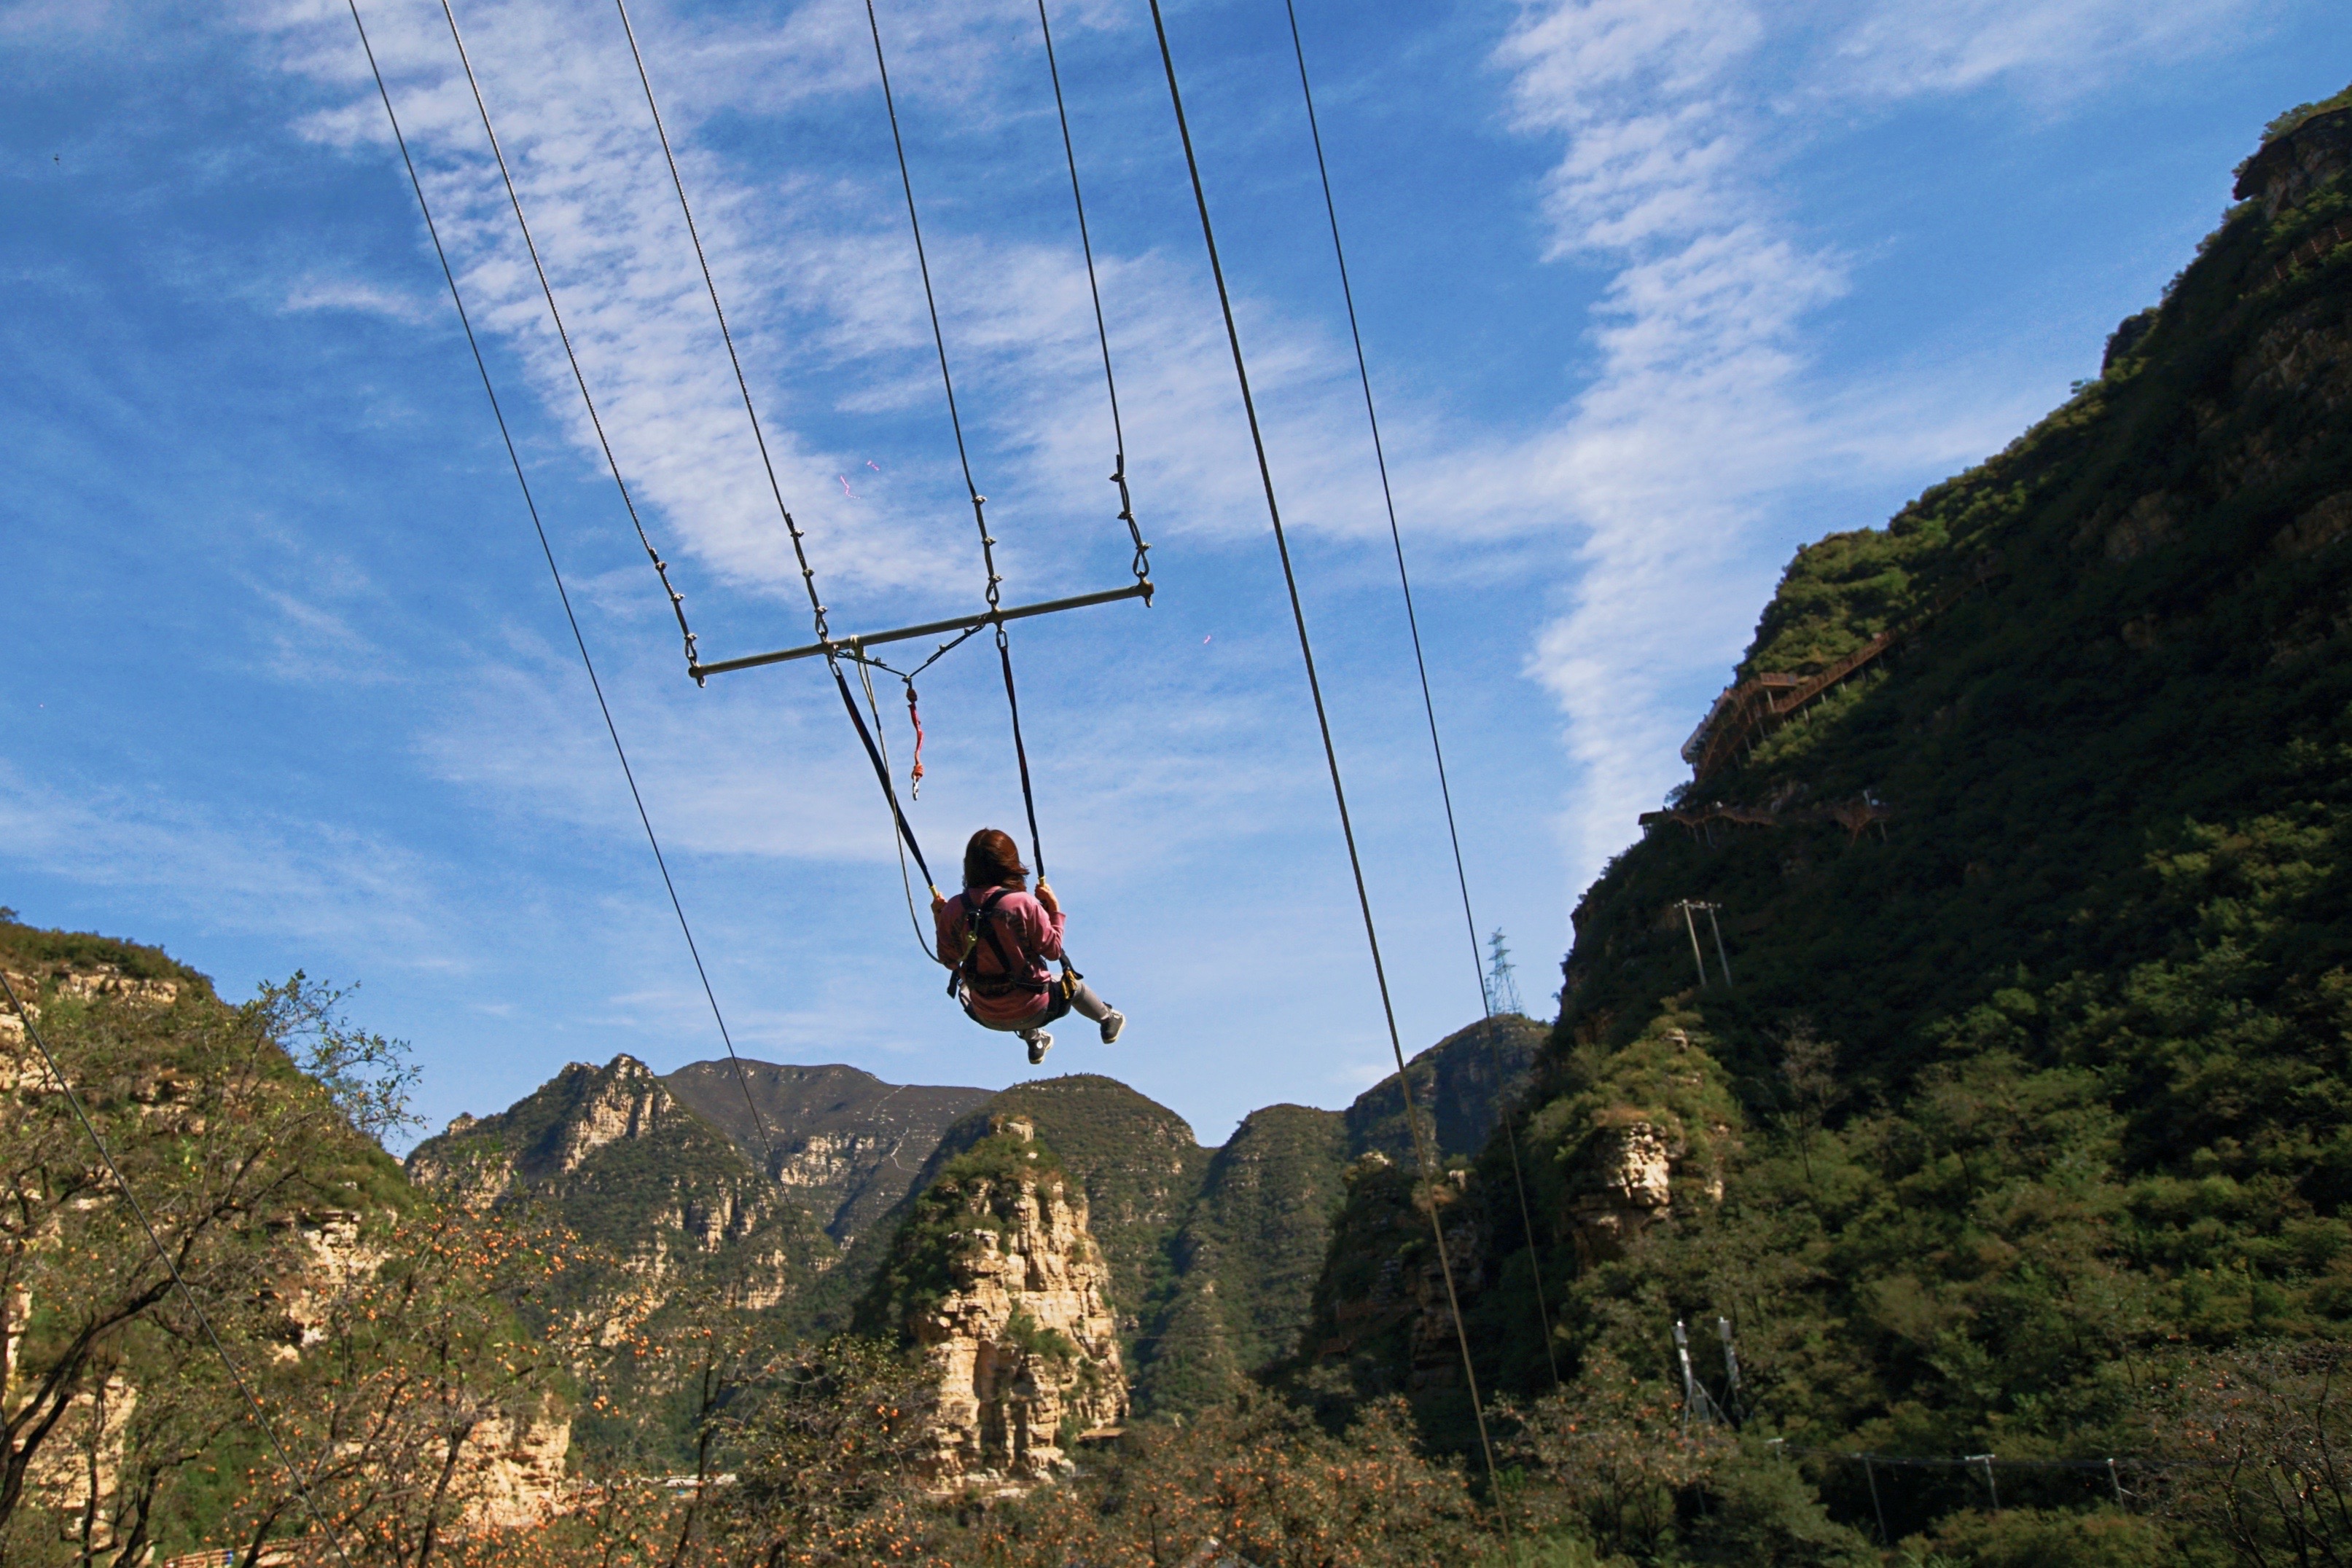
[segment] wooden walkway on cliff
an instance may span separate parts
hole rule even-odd
[[[1760,739],[1769,727],[1796,713],[1874,664],[1904,639],[1948,609],[1971,589],[1985,585],[2003,570],[1996,557],[1977,561],[1967,580],[1947,591],[1933,604],[1903,625],[1881,632],[1825,668],[1810,675],[1766,671],[1725,689],[1682,748],[1681,755],[1693,766],[1693,783],[1704,781]]]

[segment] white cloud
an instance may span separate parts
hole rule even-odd
[[[282,308],[289,312],[342,310],[382,316],[406,325],[417,325],[436,319],[437,301],[425,300],[366,280],[318,277],[299,279],[286,293]]]
[[[1859,5],[1825,62],[1836,92],[1892,98],[1969,90],[2000,82],[2050,102],[2074,99],[2109,84],[2117,74],[2151,59],[2206,53],[2241,42],[2245,21],[2263,8],[2253,0],[1949,0],[1932,5],[1887,4]]]
[[[2004,81],[2072,80],[2092,66],[2190,45],[2200,26],[2249,0],[1976,2],[1930,12],[1872,2],[1801,18],[1742,0],[1526,0],[1496,52],[1507,122],[1559,148],[1540,195],[1553,259],[1605,272],[1583,391],[1532,437],[1507,441],[1396,397],[1388,411],[1401,494],[1433,576],[1507,570],[1558,579],[1561,610],[1533,639],[1527,670],[1559,701],[1577,775],[1566,825],[1572,882],[1592,873],[1678,769],[1674,750],[1705,686],[1730,661],[1779,563],[1770,522],[1791,492],[1824,475],[1973,455],[1988,420],[1880,386],[1869,401],[1812,382],[1807,325],[1851,286],[1849,260],[1780,210],[1772,176],[1839,106]],[[647,4],[636,18],[789,504],[803,526],[837,628],[896,620],[972,599],[978,552],[938,413],[936,366],[862,24],[854,8],[797,5],[775,19],[683,18]],[[615,21],[599,0],[463,6],[472,53],[614,452],[690,595],[795,601],[800,591]],[[978,466],[1015,596],[1070,589],[1115,527],[1091,313],[1075,239],[991,232],[985,201],[997,167],[941,166],[919,125],[950,112],[971,142],[1036,111],[1028,5],[895,6],[890,41],[939,296]],[[1147,531],[1161,538],[1243,539],[1265,525],[1205,276],[1187,254],[1098,252],[1129,419],[1129,461]],[[375,0],[371,23],[477,319],[521,360],[535,396],[592,463],[596,450],[437,15],[427,0]],[[1369,543],[1384,534],[1348,360],[1330,338],[1244,297],[1243,324],[1290,522]],[[339,6],[282,0],[252,15],[289,69],[331,94],[305,129],[331,143],[378,146],[386,134]],[[781,760],[750,746],[677,797],[701,848],[832,855],[856,841],[829,815],[761,828],[748,783]],[[463,723],[430,744],[452,776],[548,781],[579,760],[542,726],[476,746]],[[699,133],[733,117],[799,133],[818,117],[874,140],[872,159],[730,157]],[[840,777],[805,793],[866,801],[856,756]],[[914,432],[886,454],[863,448],[865,430]],[[666,735],[657,709],[631,707],[624,723]],[[1104,6],[1064,25],[1114,26]],[[289,297],[341,305],[314,283]]]
[[[1798,486],[1856,470],[1889,472],[1974,458],[2033,412],[2011,392],[1989,391],[1963,408],[1882,370],[1864,386],[1819,383],[1804,343],[1810,320],[1850,287],[1851,263],[1777,209],[1773,177],[1790,156],[1871,102],[2003,86],[2046,103],[2091,89],[2136,60],[2209,47],[2218,24],[2255,9],[2251,0],[1979,0],[1933,7],[1874,0],[1825,13],[1771,13],[1738,0],[1526,0],[1495,61],[1507,74],[1510,122],[1524,134],[1558,140],[1560,152],[1543,190],[1553,258],[1605,267],[1611,276],[1593,317],[1598,372],[1558,426],[1532,440],[1516,465],[1540,475],[1578,529],[1578,566],[1565,612],[1541,631],[1529,666],[1564,711],[1568,749],[1582,768],[1563,824],[1577,886],[1629,837],[1633,818],[1680,774],[1675,747],[1697,711],[1692,701],[1734,658],[1776,570],[1770,528]]]
[[[292,927],[344,950],[364,947],[386,960],[417,967],[446,961],[446,925],[436,890],[437,870],[403,845],[326,821],[228,821],[196,808],[138,791],[83,784],[68,790],[33,779],[0,762],[0,836],[11,862],[84,887],[134,890],[215,927],[276,936]]]

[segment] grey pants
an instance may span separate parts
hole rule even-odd
[[[1112,1010],[1084,979],[1076,981],[1069,1001],[1068,1011],[1097,1023],[1105,1019]],[[1049,1006],[1024,1019],[1003,1023],[990,1023],[974,1017],[973,1020],[991,1030],[1019,1034],[1026,1039],[1043,1031],[1044,1026],[1060,1014]]]

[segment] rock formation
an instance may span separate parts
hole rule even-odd
[[[1067,1463],[1074,1442],[1088,1433],[1117,1427],[1128,1412],[1128,1388],[1108,1296],[1109,1272],[1089,1229],[1087,1199],[1024,1118],[1002,1117],[991,1135],[949,1163],[912,1208],[871,1306],[896,1324],[932,1369],[938,1392],[928,1469],[939,1490],[1017,1489],[1051,1477]]]
[[[2242,168],[2233,193],[2238,200],[2261,199],[2266,218],[2275,219],[2281,211],[2295,208],[2352,165],[2352,107],[2315,114],[2265,143]]]
[[[1549,1145],[1568,1176],[1565,1228],[1582,1268],[1620,1256],[1645,1231],[1672,1217],[1675,1204],[1696,1196],[1712,1204],[1723,1197],[1725,1163],[1735,1144],[1738,1113],[1723,1082],[1722,1069],[1687,1030],[1660,1020],[1630,1045],[1605,1061],[1591,1086],[1546,1108],[1530,1125],[1530,1140],[1539,1148]]]
[[[410,1154],[406,1168],[419,1184],[478,1207],[528,1200],[544,1205],[572,1231],[613,1255],[629,1279],[614,1281],[609,1307],[642,1298],[641,1285],[662,1287],[690,1274],[718,1281],[737,1305],[759,1311],[790,1300],[836,1258],[796,1204],[765,1177],[720,1131],[682,1104],[643,1062],[624,1053],[601,1069],[575,1062],[509,1111],[483,1118],[461,1117]]]
[[[950,1125],[983,1105],[992,1096],[977,1087],[891,1084],[846,1065],[798,1066],[748,1061],[695,1062],[666,1075],[661,1082],[677,1101],[723,1132],[813,1216],[843,1249],[910,1196],[929,1157]]]
[[[153,1293],[124,1276],[121,1295],[105,1296],[102,1271],[54,1258],[88,1256],[93,1235],[116,1253],[127,1245],[153,1281],[144,1229],[101,1226],[123,1179],[140,1189],[196,1292],[227,1292],[211,1310],[265,1400],[290,1387],[327,1399],[352,1392],[335,1382],[351,1341],[333,1342],[336,1320],[381,1286],[394,1232],[410,1201],[380,1150],[361,1141],[330,1107],[322,1120],[334,1129],[300,1145],[310,1159],[297,1197],[220,1202],[236,1221],[195,1236],[170,1181],[182,1169],[249,1168],[303,1124],[287,1076],[215,1049],[223,1010],[207,983],[146,950],[99,938],[32,932],[7,923],[6,978],[23,1010],[0,1008],[0,1088],[11,1113],[0,1134],[18,1181],[10,1197],[37,1222],[13,1236],[0,1260],[0,1406],[21,1441],[44,1379],[76,1376],[38,1331],[42,1317],[86,1321]],[[175,1435],[191,1401],[185,1369],[157,1351],[148,1319],[132,1311],[117,1320],[101,1355],[13,1458],[23,1462],[21,1503],[58,1521],[66,1540],[133,1562],[152,1560],[158,1481],[194,1456],[158,1457],[156,1431]],[[540,1523],[563,1500],[572,1430],[556,1402],[541,1394],[481,1410],[460,1436],[444,1525],[463,1531]],[[33,1045],[26,1020],[39,1028],[104,1131],[109,1157],[89,1166],[79,1116],[63,1117],[58,1081]],[[92,1020],[103,1040],[129,1036],[131,1048],[92,1061]],[[68,1129],[62,1143],[37,1153],[44,1119]],[[63,1186],[63,1210],[40,1218],[40,1195]],[[261,1309],[257,1320],[236,1322],[239,1302]],[[41,1187],[23,1183],[26,1169],[41,1170]],[[161,1170],[152,1157],[157,1145],[172,1150]],[[388,1402],[373,1436],[395,1420]],[[223,1150],[222,1137],[243,1138],[242,1150]]]

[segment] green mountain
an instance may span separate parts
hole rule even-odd
[[[1461,1200],[1440,1206],[1465,1260],[1472,1342],[1486,1383],[1530,1394],[1549,1386],[1548,1333],[1565,1374],[1607,1365],[1673,1388],[1672,1324],[1731,1322],[1745,1379],[1735,1398],[1710,1358],[1715,1396],[1793,1445],[1935,1456],[2145,1454],[2181,1429],[2164,1392],[2231,1344],[2343,1338],[2352,1308],[2352,109],[2293,116],[2242,172],[2240,200],[2157,304],[2116,330],[2101,375],[2000,455],[1922,495],[1883,528],[1834,534],[1796,554],[1730,685],[1685,748],[1695,772],[1580,904],[1559,1024],[1510,1132],[1531,1187],[1536,1234],[1521,1224],[1506,1142],[1490,1141]],[[1308,1340],[1363,1388],[1405,1387],[1453,1353],[1422,1313],[1429,1222],[1394,1172],[1354,1181]],[[1965,1481],[1920,1471],[1882,1499],[1897,1535],[1967,1501]],[[1821,1461],[1811,1477],[1842,1518],[1866,1521],[1873,1503],[1856,1465]],[[2057,1471],[1999,1479],[2003,1502],[2071,1499]],[[1429,1417],[1458,1436],[1459,1391],[1422,1377]]]
[[[990,1091],[973,1088],[890,1084],[849,1065],[799,1066],[754,1061],[697,1061],[664,1076],[662,1082],[675,1099],[725,1134],[819,1219],[827,1234],[844,1248],[908,1196],[925,1161],[949,1126],[989,1099]]]
[[[1167,1268],[1139,1354],[1139,1406],[1155,1413],[1195,1409],[1228,1392],[1240,1377],[1291,1354],[1309,1314],[1313,1290],[1328,1252],[1349,1163],[1370,1153],[1409,1166],[1414,1157],[1400,1080],[1392,1073],[1339,1113],[1280,1104],[1253,1113],[1208,1162],[1200,1190],[1181,1228],[1170,1239]],[[1499,1015],[1460,1030],[1408,1060],[1414,1106],[1443,1155],[1466,1157],[1480,1147],[1530,1071],[1548,1031],[1519,1015]]]
[[[144,1563],[233,1541],[248,1554],[288,1559],[310,1526],[282,1479],[281,1457],[299,1467],[320,1510],[390,1558],[419,1559],[440,1536],[546,1511],[562,1481],[569,1434],[560,1377],[502,1303],[531,1264],[499,1237],[414,1189],[376,1138],[401,1124],[405,1072],[399,1046],[350,1027],[337,992],[297,977],[228,1005],[205,977],[150,946],[23,925],[0,909],[0,968],[13,1000],[0,1003],[0,1169],[10,1173],[0,1243],[0,1562]]]
[[[1406,1064],[1415,1108],[1433,1134],[1439,1154],[1467,1155],[1478,1149],[1496,1127],[1504,1109],[1534,1066],[1549,1031],[1545,1026],[1517,1013],[1505,1013],[1475,1023],[1411,1058]],[[1405,1116],[1405,1096],[1398,1077],[1392,1073],[1358,1097],[1344,1113],[1349,1158],[1376,1150],[1401,1163],[1414,1158],[1414,1146]]]
[[[1084,1193],[1122,1359],[1144,1412],[1194,1410],[1291,1348],[1306,1318],[1348,1162],[1370,1150],[1409,1152],[1399,1081],[1392,1074],[1342,1113],[1279,1105],[1253,1113],[1223,1149],[1204,1149],[1182,1117],[1112,1079],[1088,1073],[1023,1083],[1004,1091],[888,1084],[853,1068],[761,1062],[700,1061],[662,1077],[625,1055],[601,1069],[574,1063],[505,1113],[460,1119],[412,1152],[408,1170],[423,1185],[473,1205],[534,1218],[577,1239],[563,1274],[529,1305],[546,1329],[613,1343],[651,1336],[682,1342],[681,1313],[720,1319],[743,1343],[774,1343],[851,1325],[922,1193],[1006,1117],[1024,1118]],[[1466,1028],[1411,1059],[1415,1098],[1449,1156],[1469,1155],[1532,1067],[1543,1029],[1513,1015]],[[610,1389],[619,1416],[583,1431],[592,1452],[625,1448],[627,1422],[654,1423],[673,1452],[691,1414],[673,1406],[694,1369],[584,1356],[577,1362],[589,1385]]]
[[[624,1053],[602,1069],[575,1062],[508,1111],[483,1119],[458,1117],[443,1134],[420,1143],[406,1158],[407,1170],[421,1185],[478,1205],[531,1207],[604,1255],[614,1270],[660,1294],[687,1279],[713,1283],[756,1311],[796,1299],[833,1260],[833,1250],[808,1215],[711,1124],[681,1104],[645,1064]]]

